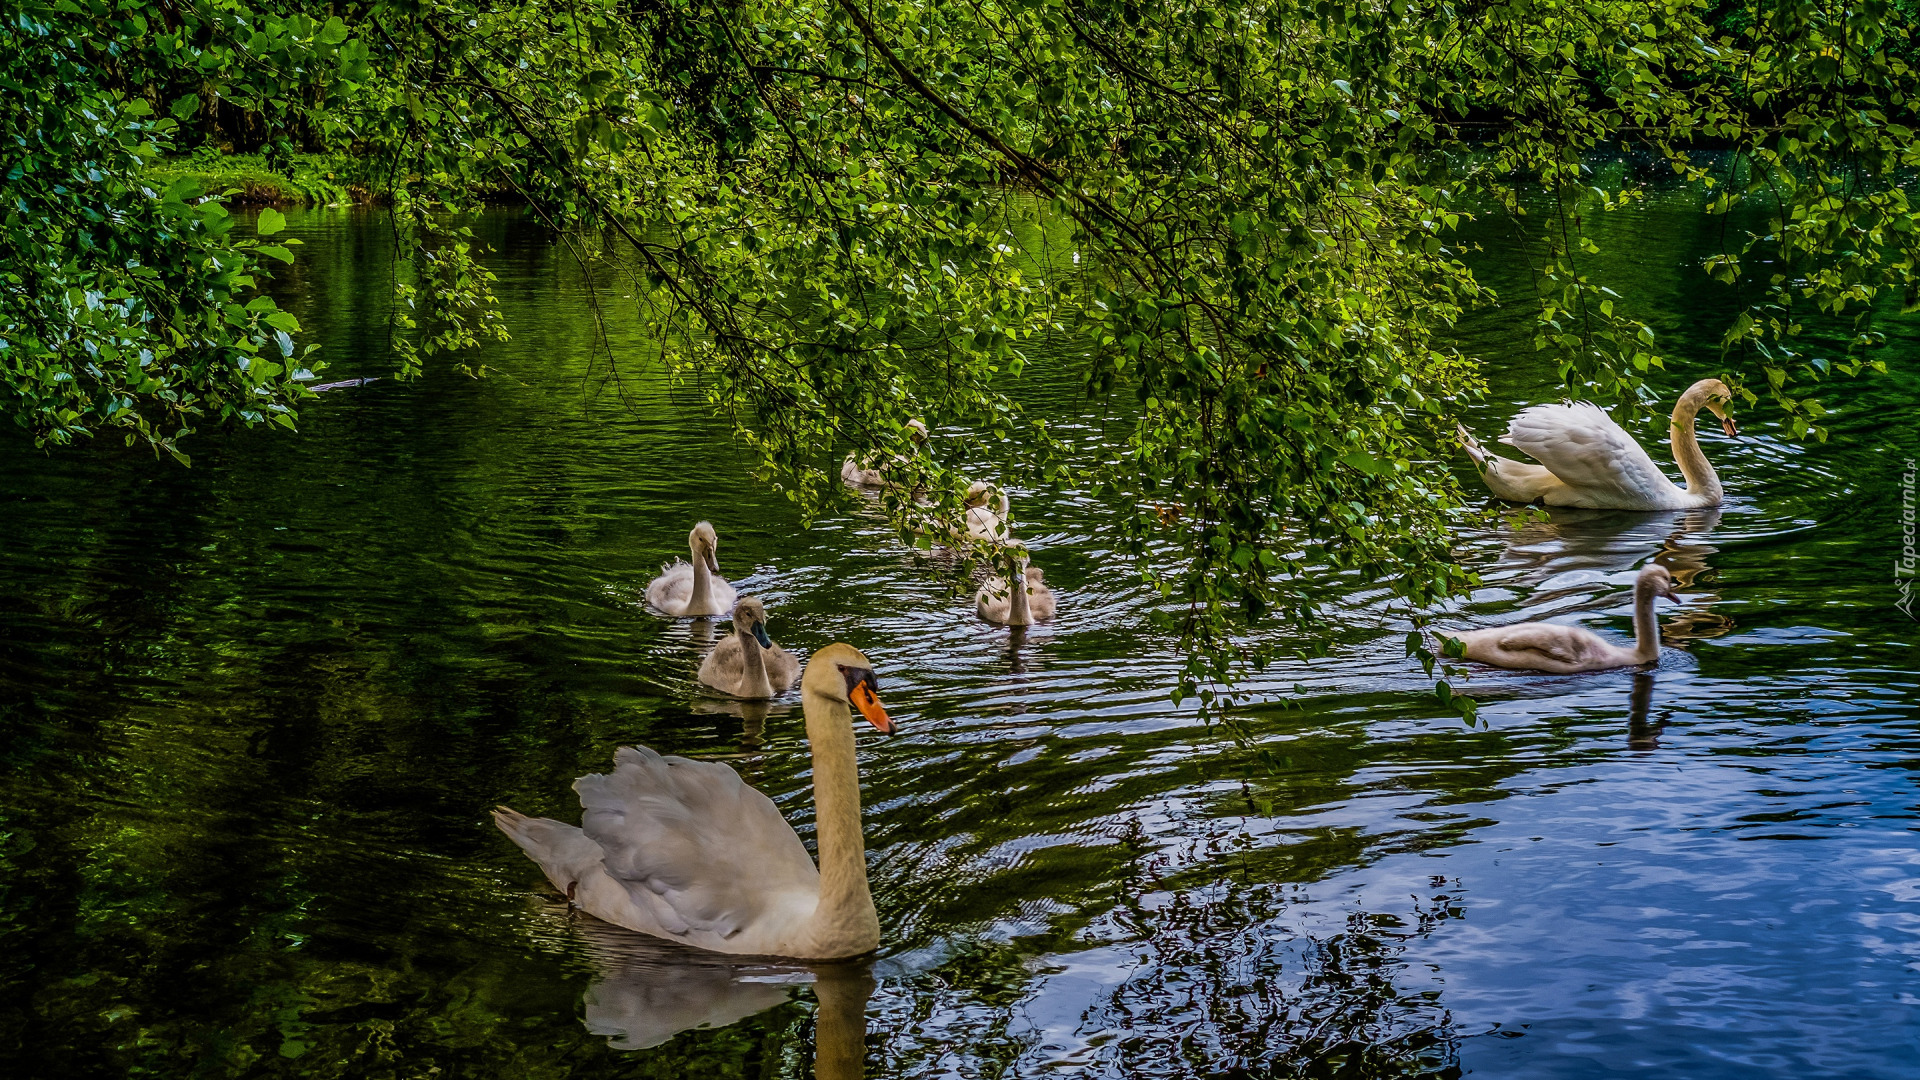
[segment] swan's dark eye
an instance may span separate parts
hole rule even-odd
[[[837,665],[845,681],[850,700],[856,689],[863,683],[870,687],[877,696],[878,690],[877,682],[872,669],[852,667],[843,664]]]

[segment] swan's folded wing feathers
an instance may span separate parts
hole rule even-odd
[[[775,647],[766,653],[765,661],[770,683],[776,693],[785,692],[797,684],[801,671],[800,661],[788,651],[776,643]]]
[[[745,662],[740,639],[737,633],[720,640],[702,661],[697,674],[699,681],[711,687],[724,691],[732,687],[738,687],[744,675]]]
[[[574,785],[584,809],[583,831],[602,848],[605,870],[641,902],[658,899],[680,924],[665,926],[673,934],[699,930],[729,937],[755,922],[762,910],[798,889],[817,889],[818,873],[802,842],[769,798],[746,784],[725,764],[662,755],[645,748],[620,748],[613,773],[582,776]]]
[[[1578,647],[1579,643],[1553,624],[1526,623],[1515,627],[1498,639],[1500,649],[1511,652],[1532,651],[1564,664],[1577,664],[1585,652]]]
[[[668,610],[669,604],[682,605],[691,594],[693,582],[693,566],[681,559],[663,566],[662,573],[649,584],[646,594],[648,602],[659,609]]]
[[[1569,487],[1611,491],[1629,500],[1650,500],[1659,492],[1673,486],[1636,440],[1617,425],[1603,410],[1589,402],[1570,402],[1533,406],[1515,416],[1501,441],[1519,449],[1545,466],[1556,477]]]

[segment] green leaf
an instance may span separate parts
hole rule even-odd
[[[257,219],[256,226],[257,233],[263,236],[272,235],[281,231],[286,225],[285,217],[281,212],[271,207],[266,207],[261,210]]]

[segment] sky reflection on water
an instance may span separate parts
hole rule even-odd
[[[906,548],[860,501],[808,532],[750,476],[722,428],[647,375],[628,379],[631,410],[581,390],[589,361],[576,272],[528,226],[503,213],[486,218],[516,339],[482,382],[447,376],[332,391],[308,412],[300,437],[206,437],[191,471],[104,449],[41,456],[14,439],[0,470],[0,734],[0,1053],[34,1075],[301,1075],[918,1076],[1332,1074],[1375,1076],[1908,1076],[1920,1050],[1920,860],[1914,842],[1918,626],[1893,609],[1899,463],[1916,452],[1920,346],[1895,332],[1896,375],[1833,386],[1834,440],[1784,443],[1765,412],[1740,417],[1748,438],[1704,440],[1735,498],[1712,513],[1523,515],[1460,540],[1485,583],[1445,618],[1459,626],[1551,617],[1626,638],[1632,573],[1650,557],[1673,569],[1686,603],[1661,607],[1669,648],[1657,670],[1557,677],[1481,671],[1465,687],[1484,702],[1474,729],[1442,710],[1402,646],[1407,623],[1369,582],[1329,580],[1342,630],[1335,656],[1264,672],[1229,730],[1168,704],[1173,645],[1143,630],[1145,594],[1113,551],[1111,512],[1084,492],[1013,487],[1018,524],[1061,599],[1059,619],[1020,638],[978,622],[950,570]],[[567,913],[483,814],[495,802],[577,821],[569,783],[628,742],[730,762],[812,835],[806,755],[793,702],[750,708],[694,693],[699,651],[724,625],[649,615],[640,592],[698,517],[714,521],[728,578],[768,602],[771,633],[798,653],[844,637],[872,656],[902,735],[861,741],[873,882],[887,936],[880,958],[848,969],[716,966]],[[288,302],[332,339],[330,379],[380,371],[379,222],[361,213],[294,217],[307,247]],[[1514,306],[1470,319],[1467,346],[1508,359],[1475,426],[1490,433],[1519,405],[1552,397],[1549,371],[1513,350],[1530,316]],[[1124,403],[1090,402],[1040,364],[1029,397],[1093,454],[1124,431]],[[1691,298],[1654,293],[1655,322],[1708,371],[1714,346]],[[1670,240],[1629,249],[1652,269],[1683,258],[1688,207],[1653,205],[1633,228]],[[1489,229],[1488,275],[1498,283],[1507,258]],[[1662,461],[1664,425],[1634,428]]]

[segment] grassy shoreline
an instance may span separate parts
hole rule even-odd
[[[196,179],[208,193],[234,192],[226,198],[231,205],[289,207],[308,206],[373,205],[387,200],[344,159],[333,155],[295,155],[285,168],[276,168],[261,154],[225,154],[203,151],[191,155],[158,159],[148,169],[150,175],[166,184],[182,178]]]

